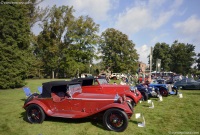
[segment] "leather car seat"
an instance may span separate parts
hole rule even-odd
[[[56,94],[55,93],[51,93],[51,95],[53,99],[54,102],[60,102],[61,101],[61,97],[60,97]]]

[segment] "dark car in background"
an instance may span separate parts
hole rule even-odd
[[[175,82],[174,85],[175,86],[179,89],[186,90],[200,90],[200,82],[198,81],[193,80],[195,79],[189,78],[185,78],[180,81]]]

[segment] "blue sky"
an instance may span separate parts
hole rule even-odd
[[[109,28],[114,28],[129,36],[127,37],[134,42],[136,46],[137,52],[140,56],[139,60],[145,63],[149,63],[147,57],[149,55],[151,45],[152,47],[158,42],[164,42],[170,45],[176,40],[180,42],[193,44],[195,46],[195,52],[200,54],[200,10],[199,6],[200,4],[200,0],[56,0],[44,0],[39,6],[43,7],[56,5],[59,6],[64,5],[73,6],[75,10],[75,16],[87,15],[93,18],[94,22],[100,25],[100,33]],[[39,26],[35,25],[32,31],[37,35],[40,31]]]

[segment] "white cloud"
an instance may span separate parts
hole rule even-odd
[[[137,32],[145,27],[151,19],[151,17],[147,9],[140,7],[134,7],[136,8],[128,9],[127,10],[125,13],[119,14],[116,24],[116,26],[115,27],[120,30],[126,33],[130,34],[134,32]]]
[[[189,43],[194,45],[196,46],[195,50],[197,50],[194,52],[200,53],[199,51],[200,49],[200,45],[199,47],[200,41],[200,18],[196,17],[198,16],[193,15],[187,19],[186,20],[182,22],[178,22],[173,25],[174,27],[177,31],[179,39],[177,39],[181,42]]]
[[[156,18],[153,18],[151,25],[149,25],[150,28],[155,29],[159,28],[163,25],[168,22],[168,21],[174,14],[174,12],[173,11],[170,11],[166,12],[161,12],[156,20]]]
[[[48,6],[52,7],[54,5],[60,6],[64,5],[73,6],[75,10],[75,15],[79,16],[82,15],[88,15],[92,18],[97,21],[104,21],[108,19],[109,17],[109,16],[108,12],[112,9],[116,8],[118,6],[119,0],[61,0],[57,1],[53,0],[47,0],[49,1],[44,1],[38,5],[43,8]]]
[[[143,45],[140,47],[136,47],[137,52],[140,56],[139,57],[139,61],[143,62],[147,64],[148,64],[148,58],[147,58],[150,53],[150,47],[146,46],[148,45]]]
[[[149,1],[149,3],[144,4],[144,1],[142,1],[142,4],[137,4],[140,2],[136,1],[138,2],[132,8],[126,9],[126,11],[125,12],[118,15],[115,27],[121,31],[122,31],[127,34],[132,34],[144,29],[151,29],[155,30],[159,28],[165,24],[175,15],[178,8],[182,4],[182,0],[180,0],[174,1],[170,7],[164,8],[166,0],[160,0],[162,1],[154,0],[153,1]]]
[[[76,11],[80,15],[89,15],[91,17],[96,20],[102,20],[100,21],[108,19],[108,12],[115,7],[115,6],[118,2],[119,1],[109,0],[69,0],[65,2],[68,5],[73,6]]]
[[[178,31],[179,30],[180,33],[184,35],[189,35],[187,36],[192,35],[195,37],[196,33],[197,34],[199,35],[200,31],[200,19],[198,18],[194,15],[190,17],[186,20],[182,22],[178,22],[174,24],[174,29],[175,27]]]
[[[151,7],[156,8],[157,7],[158,8],[159,7],[163,5],[166,1],[167,0],[149,0],[149,7]]]
[[[175,0],[173,4],[171,5],[171,9],[176,9],[180,7],[182,5],[183,1],[184,0]]]

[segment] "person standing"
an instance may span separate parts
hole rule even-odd
[[[183,80],[182,79],[182,73],[179,77],[179,81]]]
[[[186,83],[188,80],[188,75],[186,75]]]

